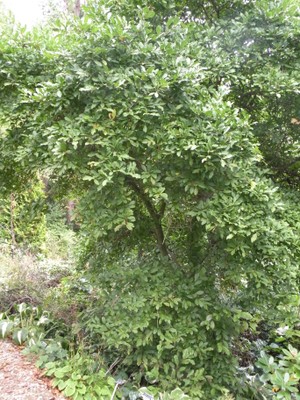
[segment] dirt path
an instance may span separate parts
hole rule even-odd
[[[64,400],[65,398],[57,391],[51,387],[51,384],[49,379],[41,377],[41,371],[36,368],[32,363],[28,362],[24,356],[20,354],[20,349],[9,342],[0,340],[0,400]]]

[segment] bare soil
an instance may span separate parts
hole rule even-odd
[[[0,340],[0,400],[65,400],[65,397],[57,390],[52,387],[50,379],[42,376],[42,372],[38,369],[20,353],[21,349],[9,342]]]

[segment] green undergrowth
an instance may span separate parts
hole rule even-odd
[[[74,269],[74,262],[73,251],[76,240],[74,232],[62,225],[58,228],[50,227],[46,233],[46,240],[43,246],[44,250],[37,253],[33,253],[27,249],[20,247],[12,250],[11,245],[7,242],[0,242],[0,312],[13,308],[15,304],[25,303],[37,306],[42,304],[50,289],[58,285],[62,278],[71,274]]]
[[[109,400],[114,399],[135,400],[139,399],[154,400],[190,400],[194,398],[189,396],[179,389],[165,391],[157,385],[151,385],[147,388],[138,386],[124,370],[117,368],[118,360],[109,364],[109,357],[99,349],[92,349],[91,343],[87,343],[87,338],[84,337],[84,332],[80,331],[78,326],[55,316],[51,313],[43,310],[40,306],[34,306],[23,303],[6,312],[0,313],[0,337],[8,338],[18,345],[26,346],[22,352],[34,361],[38,367],[43,369],[45,375],[53,378],[53,383],[67,398],[89,400],[98,399]],[[217,398],[223,400],[232,398],[224,392],[224,396]],[[65,287],[71,288],[70,282],[64,282]],[[65,304],[65,313],[67,307]]]
[[[100,268],[98,259],[96,270],[92,260],[82,269],[77,271],[70,256],[49,258],[21,253],[12,259],[7,248],[2,254],[1,295],[0,336],[25,347],[23,352],[37,364],[66,397],[77,400],[101,399],[144,400],[259,400],[280,399],[299,400],[300,364],[300,332],[298,323],[299,297],[290,298],[288,305],[266,320],[260,316],[232,307],[226,297],[219,297],[218,304],[213,300],[217,293],[204,269],[194,274],[190,269],[177,269],[169,262],[162,260],[125,258],[119,262],[106,263]]]
[[[140,324],[146,325],[145,318],[151,319],[151,307],[153,302],[163,308],[173,303],[170,296],[162,305],[160,299],[148,295],[148,304],[141,300],[140,304],[130,303],[125,288],[122,297],[114,300],[119,305],[115,307],[110,298],[110,309],[113,316],[102,318],[101,322],[95,318],[95,313],[101,314],[99,303],[106,307],[101,289],[94,287],[92,282],[78,272],[72,277],[64,278],[59,286],[52,289],[46,301],[53,299],[52,311],[46,311],[42,307],[22,303],[0,314],[0,337],[11,339],[14,343],[24,346],[23,352],[36,363],[38,367],[43,369],[45,375],[53,378],[53,383],[67,398],[87,400],[99,399],[146,400],[174,400],[215,399],[222,400],[275,399],[299,400],[300,364],[299,347],[300,337],[299,328],[293,320],[289,321],[291,326],[279,326],[268,327],[268,339],[264,341],[262,350],[257,362],[248,369],[244,383],[248,388],[248,394],[232,394],[223,386],[216,397],[206,395],[207,390],[203,384],[200,391],[201,380],[185,388],[193,394],[187,395],[179,388],[172,390],[171,384],[177,382],[169,371],[170,385],[166,373],[164,377],[146,374],[145,369],[148,364],[161,360],[162,365],[168,365],[167,354],[169,354],[169,361],[176,369],[176,357],[183,357],[188,354],[190,358],[181,363],[181,371],[188,369],[192,371],[197,355],[183,345],[191,340],[181,332],[183,349],[180,353],[180,340],[177,341],[176,354],[172,348],[170,334],[175,332],[169,329],[163,336],[163,325],[156,319],[156,332],[161,331],[158,335],[162,341],[168,340],[168,351],[162,354],[149,351],[153,345],[147,336],[144,328]],[[131,324],[125,324],[126,313],[122,303],[126,304],[131,314]],[[178,320],[182,319],[179,312],[180,308],[174,302],[169,311],[174,307]],[[83,310],[73,308],[77,302],[86,308]],[[140,315],[140,319],[135,319],[133,304]],[[67,301],[60,306],[61,296],[66,296]],[[142,350],[144,351],[142,365],[138,361]],[[203,368],[213,368],[207,360]],[[145,293],[145,288],[139,279],[141,291]],[[102,330],[107,331],[107,336],[102,334]],[[200,340],[194,331],[195,340]],[[140,376],[144,368],[144,377]],[[153,281],[150,287],[153,292]],[[144,316],[140,311],[144,308]],[[108,322],[112,326],[107,329]],[[155,345],[159,350],[159,342]],[[124,352],[124,347],[130,350]],[[128,335],[131,329],[132,336]],[[154,326],[150,328],[155,331]]]
[[[67,397],[74,399],[171,400],[251,400],[280,399],[299,400],[300,362],[300,332],[298,323],[299,299],[296,295],[275,315],[264,321],[262,317],[233,307],[225,296],[214,301],[218,294],[205,270],[200,270],[195,273],[187,267],[180,270],[166,260],[128,257],[116,262],[106,260],[101,268],[101,260],[91,260],[84,268],[76,269],[71,255],[62,256],[67,243],[72,243],[72,235],[60,227],[50,233],[53,239],[62,237],[59,250],[49,248],[53,257],[35,256],[21,252],[12,258],[8,247],[4,247],[0,260],[2,264],[0,290],[1,303],[0,326],[0,336],[25,347],[23,352],[34,361],[63,393]],[[262,336],[261,345],[257,344]]]
[[[53,320],[50,314],[44,311],[39,307],[35,307],[22,303],[14,308],[13,313],[9,312],[0,314],[0,335],[3,339],[8,338],[16,344],[25,346],[23,353],[33,360],[35,360],[36,366],[44,370],[44,375],[53,378],[53,385],[59,389],[67,397],[76,400],[96,400],[100,398],[104,400],[119,399],[128,399],[132,400],[139,399],[190,400],[189,396],[185,395],[179,388],[167,393],[157,393],[158,397],[154,395],[147,388],[137,389],[123,387],[126,381],[111,374],[111,368],[107,366],[104,359],[98,354],[89,354],[82,348],[75,348],[74,344],[66,339],[65,334],[69,340],[71,333],[65,325],[58,326],[58,321]]]

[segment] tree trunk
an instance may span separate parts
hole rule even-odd
[[[126,181],[129,185],[139,197],[142,201],[146,208],[149,214],[152,219],[154,227],[154,231],[157,243],[158,248],[161,254],[165,257],[171,258],[167,247],[165,241],[164,233],[162,228],[161,221],[165,208],[166,207],[162,207],[161,213],[157,211],[150,198],[145,192],[141,185],[142,184],[131,177],[127,177]]]
[[[74,14],[79,17],[80,17],[81,9],[81,2],[80,0],[76,0],[74,8]]]

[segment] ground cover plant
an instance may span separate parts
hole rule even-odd
[[[64,199],[76,199],[77,272],[41,300],[69,330],[75,350],[84,349],[72,365],[88,370],[93,353],[99,354],[115,381],[126,380],[125,390],[137,392],[144,385],[156,396],[165,391],[167,396],[184,396],[172,391],[178,386],[193,399],[233,398],[237,399],[296,398],[297,368],[289,357],[297,351],[298,343],[287,342],[277,359],[266,349],[259,364],[254,367],[259,351],[251,356],[252,374],[242,373],[241,365],[264,334],[268,339],[281,324],[296,332],[294,319],[299,310],[299,235],[300,220],[299,205],[299,6],[293,1],[232,1],[178,2],[170,0],[162,2],[100,0],[90,1],[79,16],[67,16],[29,32],[6,21],[1,21],[0,66],[1,175],[0,186],[4,197],[21,192],[28,181],[38,174],[51,180]],[[67,365],[49,364],[49,374],[57,372],[61,387],[76,374],[67,361]],[[67,393],[75,395],[77,384],[72,383]],[[78,397],[85,395],[83,386],[78,385]],[[249,349],[240,349],[247,342]]]

